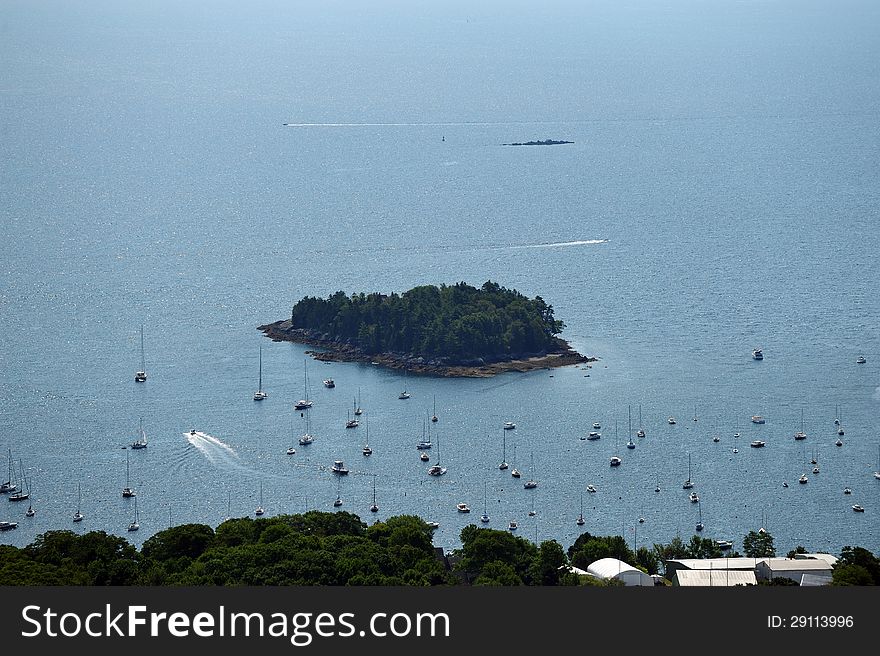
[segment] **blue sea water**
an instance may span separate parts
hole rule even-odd
[[[334,498],[369,522],[408,512],[439,522],[434,544],[456,548],[461,528],[488,509],[493,529],[517,518],[522,537],[571,544],[580,533],[620,534],[640,546],[692,536],[700,512],[707,537],[739,541],[747,531],[766,526],[782,553],[799,545],[835,553],[848,544],[880,552],[880,433],[880,275],[878,269],[880,194],[880,6],[870,0],[746,2],[680,0],[523,3],[406,3],[4,2],[0,47],[0,455],[24,466],[37,515],[0,498],[0,519],[19,522],[0,541],[23,546],[48,529],[107,530],[141,542],[170,523],[208,522],[254,513],[261,483],[268,514],[332,508]],[[338,291],[403,291],[417,284],[490,280],[550,302],[576,350],[600,358],[590,369],[575,367],[482,379],[407,377],[372,365],[315,362],[301,345],[269,342],[255,327],[287,316],[296,299]],[[439,421],[430,430],[448,474],[430,479],[415,447],[435,402]],[[303,395],[304,368],[311,382],[313,445],[295,444],[306,425],[291,405]],[[361,456],[365,430],[343,428],[358,393],[369,418],[372,457]],[[133,503],[121,497],[127,456],[138,497],[141,531],[127,534]],[[497,469],[505,445],[507,460],[540,483],[534,491]],[[552,138],[575,142],[553,147],[508,147],[502,143]],[[142,418],[150,444],[145,450],[127,451]],[[648,432],[628,450],[629,413]],[[148,381],[136,385],[142,324]],[[254,403],[261,343],[266,401]],[[689,455],[699,506],[682,489]],[[340,458],[353,472],[339,481],[326,468]],[[601,441],[581,440],[595,420],[602,422]],[[79,486],[85,521],[73,524]],[[833,420],[839,415],[846,430],[839,448]],[[803,413],[807,441],[793,441]],[[369,513],[375,480],[379,513]],[[584,527],[574,525],[583,499]],[[186,438],[192,428],[210,437]]]

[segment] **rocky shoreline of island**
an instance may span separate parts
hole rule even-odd
[[[491,377],[504,372],[525,372],[595,362],[598,358],[577,353],[565,340],[557,338],[558,348],[552,352],[521,354],[516,358],[494,361],[479,358],[461,363],[450,363],[443,358],[429,359],[417,356],[394,353],[367,354],[353,344],[335,341],[315,330],[293,327],[289,319],[258,326],[258,330],[274,341],[285,341],[314,346],[319,350],[306,351],[316,360],[331,362],[361,362],[409,372],[416,374],[446,377]]]

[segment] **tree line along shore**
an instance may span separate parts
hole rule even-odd
[[[432,543],[433,528],[418,516],[398,515],[369,525],[350,512],[310,512],[266,518],[232,518],[214,528],[201,524],[185,524],[162,530],[147,539],[139,550],[122,537],[97,530],[80,535],[68,530],[48,531],[23,548],[0,544],[0,585],[7,586],[135,586],[303,585],[422,586],[500,585],[509,586],[620,585],[616,580],[599,580],[576,572],[601,558],[617,558],[649,574],[664,573],[664,561],[680,558],[718,558],[722,553],[714,540],[693,535],[687,543],[676,537],[669,543],[631,549],[622,536],[594,536],[585,531],[567,550],[553,539],[538,544],[505,531],[468,525],[460,533],[462,547],[446,554]],[[832,585],[880,585],[880,559],[862,547],[845,547],[834,567]],[[752,530],[743,539],[743,555],[752,558],[772,557],[776,553],[771,534]],[[800,545],[788,555],[806,552]]]

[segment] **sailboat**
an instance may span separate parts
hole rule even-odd
[[[358,395],[357,402],[356,406],[354,410],[354,415],[356,416],[360,416],[363,412],[361,407],[360,396],[360,387],[358,390]]]
[[[434,396],[433,407],[433,413],[431,419],[432,422],[437,422],[438,418],[436,414],[436,395]]]
[[[698,502],[699,518],[699,520],[695,527],[698,532],[703,530],[704,529],[704,525],[702,521],[701,507],[701,503]]]
[[[134,518],[132,522],[128,525],[127,530],[130,532],[139,530],[139,520],[137,503],[137,499],[135,496],[134,509]]]
[[[423,432],[421,440],[416,445],[417,450],[426,450],[432,448],[432,443],[429,437],[426,437],[426,429],[427,423],[423,421]],[[422,455],[427,455],[426,453]]]
[[[480,520],[483,523],[487,523],[490,521],[490,517],[487,511],[487,501],[486,484],[484,481],[484,513],[481,515]]]
[[[351,418],[350,414],[347,410],[347,420],[344,428],[355,428],[359,426],[359,420],[356,418]],[[356,401],[355,406],[356,408]]]
[[[536,488],[538,484],[532,475],[523,485],[524,489],[532,489]],[[530,471],[533,472],[534,470],[534,464],[533,453],[532,451],[530,462]]]
[[[263,506],[263,486],[261,481],[260,486],[260,500],[258,505],[255,510],[255,516],[261,516],[265,514],[265,510]]]
[[[636,433],[636,436],[640,438],[645,438],[646,434],[643,428],[641,410],[641,405],[639,405],[639,428]]]
[[[878,470],[873,473],[873,474],[875,478],[876,479],[880,480],[880,446],[878,446]]]
[[[404,370],[405,378],[404,389],[400,393],[397,399],[406,400],[404,399],[408,399],[412,396],[406,391],[406,382],[408,378],[408,375],[406,370]]]
[[[610,459],[610,466],[614,467],[618,466],[622,463],[622,459],[618,455],[613,455]],[[615,419],[615,451],[617,450],[618,438],[618,425]]]
[[[145,367],[144,342],[144,330],[143,325],[141,325],[140,334],[140,356],[141,358],[140,369],[135,373],[134,378],[135,382],[145,382],[147,378]]]
[[[126,484],[122,491],[122,498],[128,498],[136,496],[135,492],[130,486],[130,460],[128,452],[126,454]]]
[[[436,463],[427,469],[427,473],[432,476],[442,476],[447,472],[447,468],[440,466],[440,443],[438,438],[437,443],[437,459]]]
[[[693,484],[691,480],[691,457],[689,452],[688,457],[688,477],[686,481],[682,484],[683,489],[689,489],[693,488]]]
[[[581,492],[580,497],[580,512],[576,522],[577,526],[584,526],[585,522],[583,515],[583,492]]]
[[[334,507],[340,507],[343,503],[341,496],[341,477],[337,477],[337,494],[333,504]]]
[[[299,441],[299,445],[308,445],[314,443],[314,437],[311,433],[310,414],[305,415],[306,423],[306,432],[300,436]]]
[[[258,389],[253,396],[253,400],[258,401],[263,400],[267,398],[268,394],[262,390],[262,345],[260,345],[259,354],[259,368]]]
[[[20,490],[12,492],[7,500],[12,501],[21,501],[29,499],[29,491],[27,486],[27,482],[22,464],[20,459],[19,464],[19,470],[22,483],[22,486]]]
[[[376,474],[373,474],[373,499],[372,504],[370,507],[370,512],[377,512],[379,509],[376,498]]]
[[[800,430],[794,433],[794,440],[802,440],[806,439],[807,435],[804,431],[804,414],[802,408],[801,413],[801,425]]]
[[[516,478],[520,478],[521,474],[518,469],[514,466],[511,471],[511,473],[512,477]],[[514,444],[514,453],[513,457],[514,463],[516,460],[516,444]]]
[[[13,482],[14,472],[14,467],[10,448],[8,451],[8,468],[7,481],[0,484],[0,493],[7,493],[15,491],[17,488],[17,484]]]
[[[505,470],[508,468],[508,464],[506,461],[506,432],[503,432],[503,450],[502,461],[498,466],[499,470]]]
[[[304,360],[304,397],[294,404],[294,409],[301,410],[311,408],[313,404],[309,397],[309,390],[308,379],[307,364]]]
[[[131,449],[143,449],[147,447],[147,440],[145,432],[143,428],[143,418],[141,417],[139,421],[138,437],[130,446]]]
[[[77,510],[73,516],[73,522],[79,522],[83,520],[84,516],[81,511],[81,486],[82,485],[78,484],[78,497]]]
[[[365,443],[362,452],[364,456],[368,456],[373,453],[372,449],[369,445],[369,432],[368,417],[365,417],[366,435]]]
[[[629,449],[634,449],[636,445],[635,444],[632,439],[631,422],[631,405],[628,408],[628,441],[626,447]]]

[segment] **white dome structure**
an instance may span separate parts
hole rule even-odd
[[[591,575],[602,580],[617,579],[623,582],[627,586],[645,586],[654,587],[654,581],[650,575],[624,562],[614,558],[604,558],[591,563],[586,570]]]

